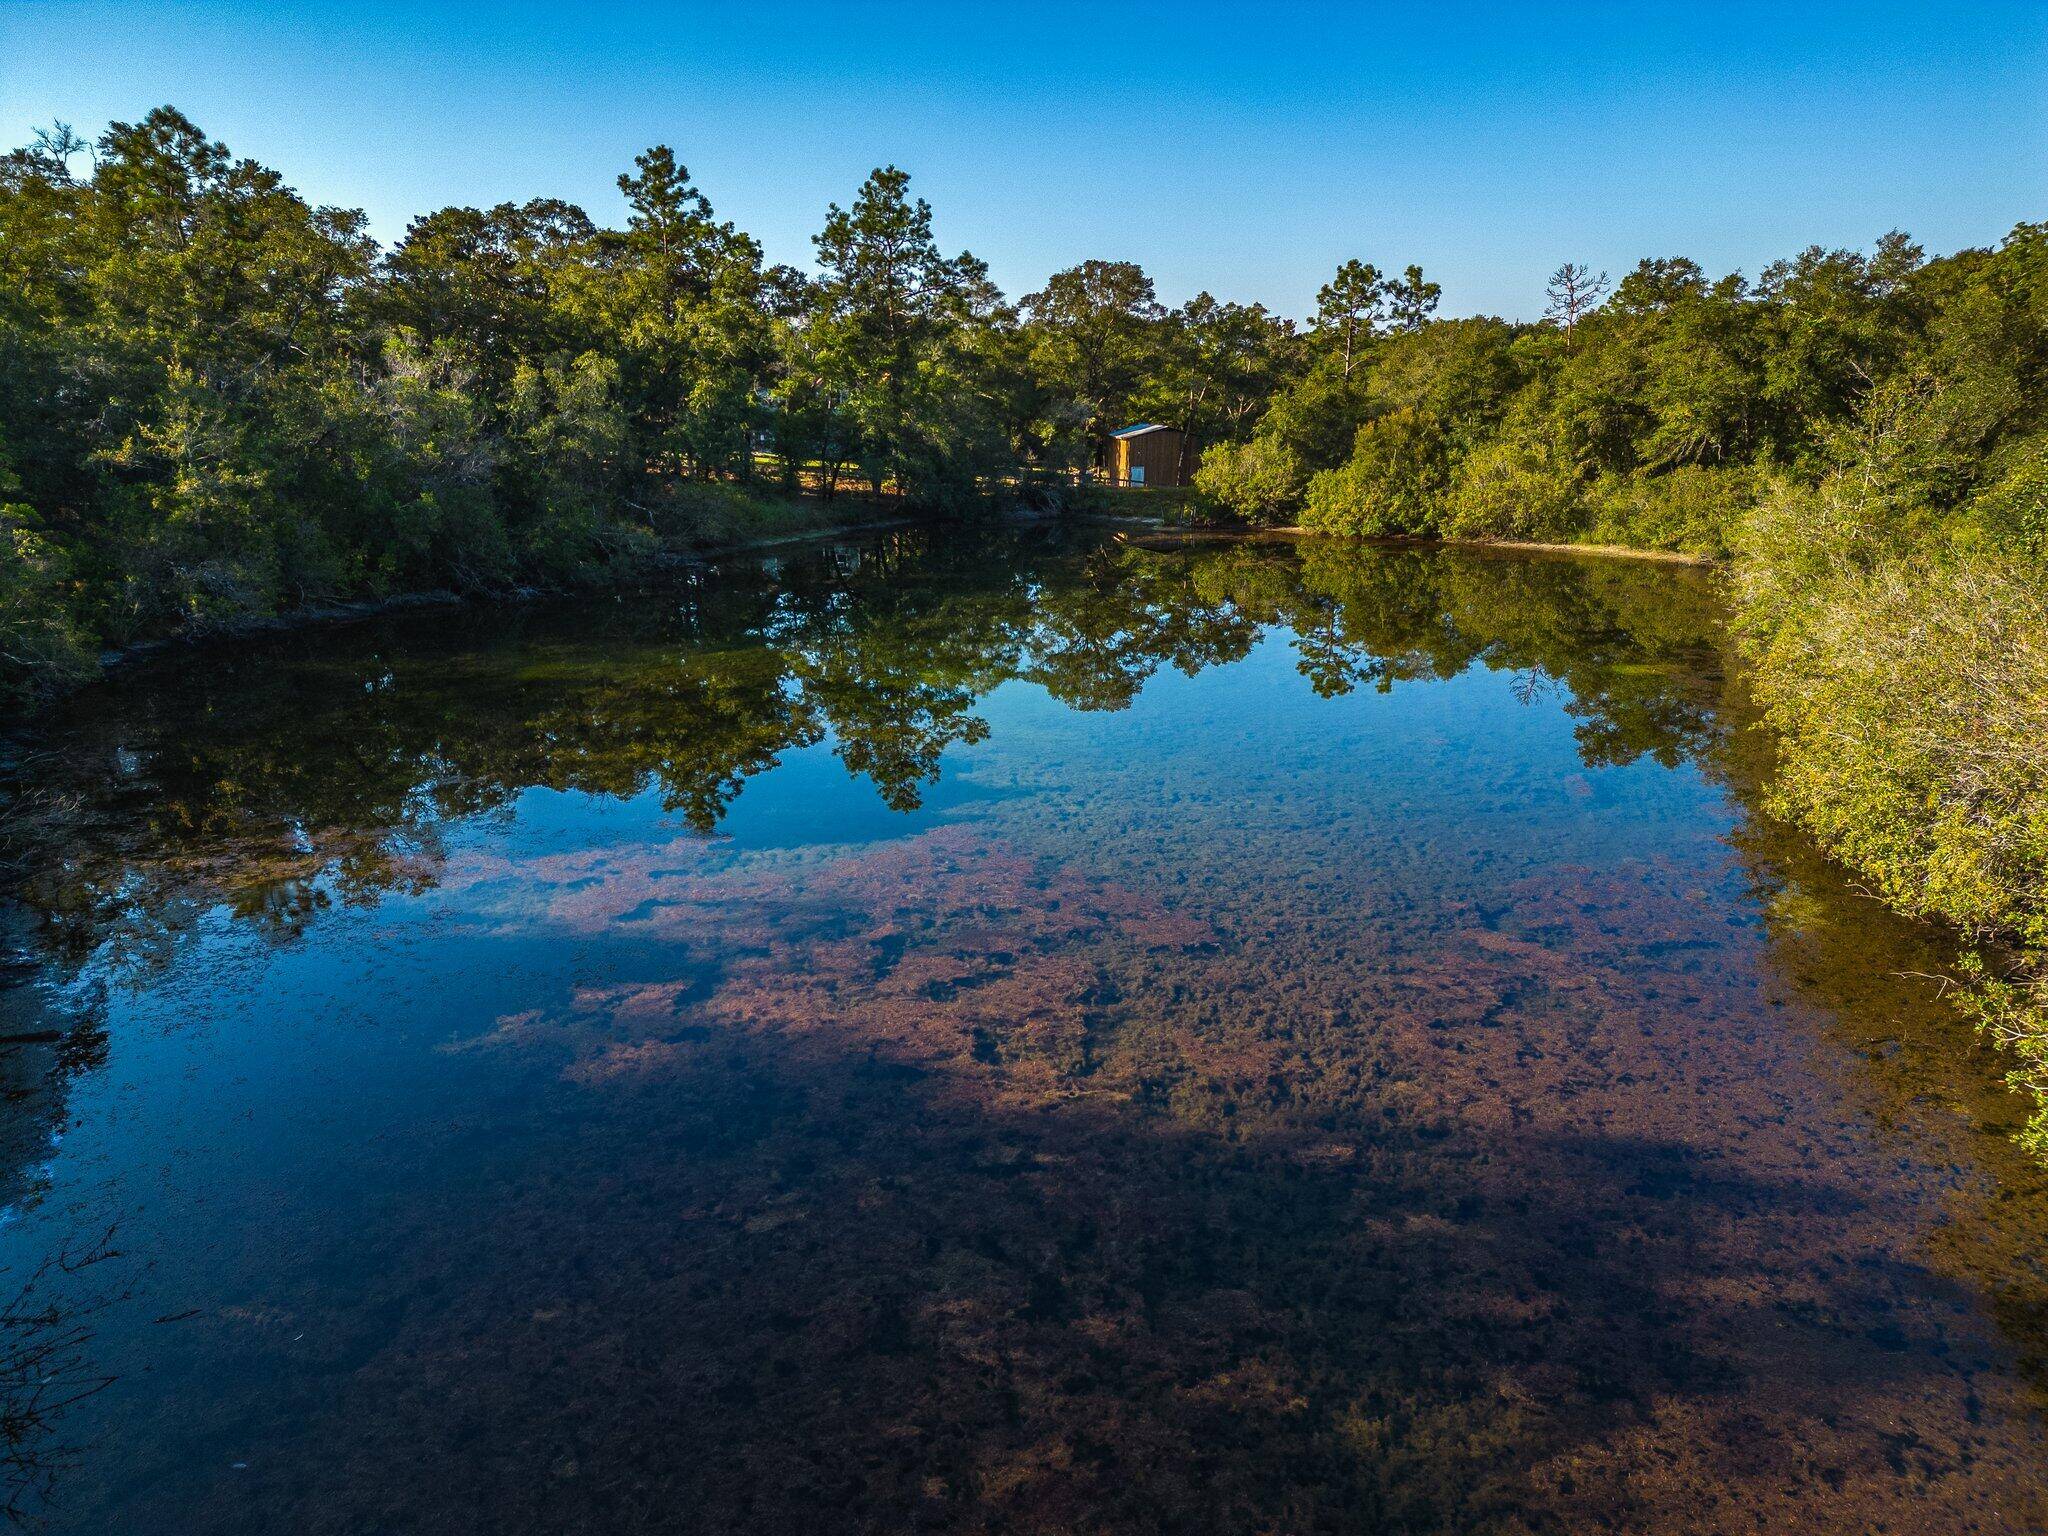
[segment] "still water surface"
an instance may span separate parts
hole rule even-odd
[[[911,533],[720,565],[632,599],[416,616],[175,658],[87,694],[55,720],[21,784],[16,967],[0,1054],[0,1254],[15,1301],[3,1339],[15,1502],[65,1532],[1607,1531],[2036,1532],[2048,1528],[2048,1458],[2040,1418],[2048,1183],[2010,1150],[2019,1109],[1926,980],[1950,960],[1935,936],[1887,917],[1761,812],[1769,764],[1729,662],[1711,577],[1655,565],[1322,545],[1138,547],[1066,534]]]

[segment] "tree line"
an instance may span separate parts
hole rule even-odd
[[[1252,522],[1294,522],[1324,532],[1607,542],[1725,557],[1737,545],[1740,518],[1774,482],[1813,484],[1865,455],[1864,444],[1881,417],[1916,436],[1913,492],[1937,507],[1957,507],[1987,477],[2039,474],[2041,413],[2027,392],[2048,359],[2040,295],[2048,257],[2048,226],[2021,226],[1998,251],[1970,251],[1932,262],[1903,234],[1886,235],[1869,254],[1815,247],[1765,267],[1753,281],[1736,272],[1715,279],[1689,258],[1646,259],[1617,283],[1574,262],[1552,275],[1545,318],[1533,325],[1478,318],[1421,323],[1407,285],[1348,270],[1323,291],[1305,366],[1268,400],[1251,431],[1208,452],[1200,479],[1209,509]],[[2004,517],[1987,501],[1973,515]]]
[[[362,213],[310,204],[270,169],[232,154],[166,107],[87,141],[58,126],[0,160],[0,523],[9,556],[0,577],[0,688],[19,695],[87,673],[100,647],[343,597],[573,581],[643,563],[660,545],[738,523],[779,492],[829,499],[850,485],[927,510],[1050,496],[1078,482],[1109,433],[1145,413],[1218,441],[1240,433],[1284,372],[1294,327],[1262,309],[1201,296],[1170,310],[1135,265],[1086,261],[1013,304],[971,253],[946,254],[904,172],[882,167],[822,218],[812,273],[766,263],[759,243],[717,214],[668,147],[651,148],[618,180],[625,216],[617,228],[552,198],[426,213],[387,251],[370,238]]]
[[[813,273],[768,264],[757,241],[720,218],[670,150],[657,145],[617,179],[625,217],[616,228],[556,199],[430,212],[382,251],[357,212],[315,206],[166,107],[86,143],[60,126],[0,160],[0,498],[11,558],[0,593],[0,688],[48,686],[85,671],[98,647],[338,597],[571,581],[641,563],[661,544],[743,526],[772,492],[830,498],[849,485],[928,509],[1071,497],[1115,429],[1142,419],[1178,426],[1202,452],[1196,491],[1174,513],[1346,533],[1594,541],[1728,555],[1742,513],[1779,482],[1813,485],[1855,460],[1880,413],[1926,436],[1922,493],[1954,505],[2005,442],[2031,435],[2025,393],[2045,354],[2034,293],[2046,236],[2025,226],[2002,249],[1930,261],[1901,234],[1867,254],[1812,248],[1745,281],[1680,258],[1645,260],[1617,284],[1575,262],[1557,269],[1541,322],[1435,318],[1441,290],[1422,273],[1344,261],[1306,324],[1204,294],[1170,309],[1135,263],[1085,260],[1012,304],[970,253],[945,254],[904,172],[884,167],[822,218]],[[1976,380],[1967,402],[1940,381]]]

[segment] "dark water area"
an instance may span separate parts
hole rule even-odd
[[[1087,535],[905,531],[700,571],[633,598],[413,616],[171,658],[82,695],[31,745],[4,811],[13,867],[0,1050],[0,1452],[14,1509],[58,1532],[2038,1532],[2047,1528],[2048,1179],[2011,1148],[2022,1107],[1937,993],[1945,941],[1888,916],[1767,815],[1768,743],[1752,726],[1710,575],[1655,565],[1463,552],[1225,543],[1150,550]]]

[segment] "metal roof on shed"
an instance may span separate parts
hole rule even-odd
[[[1111,434],[1112,438],[1123,439],[1163,430],[1171,430],[1163,424],[1140,423],[1117,431]]]

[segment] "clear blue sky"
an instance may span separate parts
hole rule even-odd
[[[805,263],[826,202],[845,199],[874,164],[899,163],[934,206],[942,241],[983,255],[1012,295],[1084,256],[1138,260],[1175,302],[1201,289],[1302,314],[1336,262],[1353,254],[1391,268],[1416,260],[1444,284],[1446,311],[1532,315],[1547,271],[1566,258],[1620,271],[1642,255],[1691,254],[1716,271],[1757,266],[1809,243],[1861,245],[1902,226],[1936,251],[1996,241],[2016,220],[2048,218],[2048,4],[1868,4],[1244,5],[519,4],[192,0],[144,5],[0,0],[0,128],[11,145],[56,118],[88,133],[170,101],[237,152],[277,166],[313,200],[363,207],[386,240],[426,208],[553,194],[619,218],[612,178],[649,142],[671,143],[720,211],[763,239],[771,259]]]

